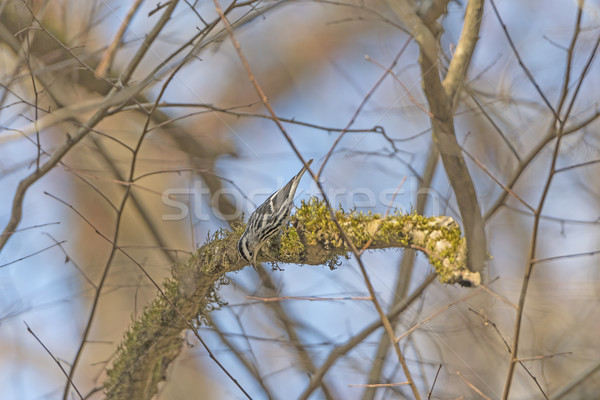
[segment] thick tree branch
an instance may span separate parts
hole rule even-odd
[[[455,100],[460,89],[463,86],[467,71],[478,40],[484,5],[482,0],[469,1],[466,8],[463,28],[460,39],[454,51],[452,59],[448,68],[448,71],[443,81],[443,85],[446,91],[448,97],[455,106]]]
[[[172,278],[166,281],[164,291],[180,313],[176,312],[164,298],[160,297],[150,304],[128,332],[105,382],[108,399],[130,399],[132,395],[143,389],[145,393],[154,393],[156,385],[164,378],[164,371],[180,352],[182,343],[182,331],[188,328],[182,317],[202,323],[206,323],[205,315],[218,308],[222,303],[217,292],[218,287],[227,281],[225,274],[244,268],[247,264],[237,253],[236,243],[245,227],[236,224],[232,233],[223,229],[215,234],[189,259],[175,264],[172,271]],[[335,211],[336,217],[356,246],[361,247],[371,239],[370,249],[409,248],[421,251],[428,257],[441,282],[477,286],[480,282],[479,274],[466,270],[466,245],[458,226],[450,217],[426,217],[416,214],[395,214],[385,218],[380,215],[369,215],[356,212],[345,212],[341,209]],[[329,211],[323,202],[312,200],[303,204],[291,218],[291,226],[282,236],[280,241],[273,240],[257,257],[258,261],[319,265],[327,264],[334,269],[340,257],[348,255],[349,251],[329,215]]]
[[[438,44],[431,30],[432,23],[426,26],[416,13],[408,0],[395,3],[394,9],[402,21],[411,31],[420,48],[420,61],[423,87],[432,115],[433,138],[440,152],[444,167],[454,191],[463,223],[468,247],[468,268],[472,271],[482,272],[487,256],[487,248],[484,225],[474,185],[455,135],[453,116],[454,99],[460,86],[464,80],[477,38],[483,4],[482,0],[472,0],[468,2],[461,42],[458,46],[458,58],[452,60],[447,78],[442,85],[438,64]]]

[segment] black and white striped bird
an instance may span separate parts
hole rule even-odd
[[[303,167],[298,174],[291,179],[285,186],[274,193],[262,204],[258,207],[250,217],[247,226],[238,243],[238,251],[242,257],[256,268],[256,257],[261,247],[272,237],[280,232],[287,223],[292,206],[295,193],[301,178],[313,161],[311,158]]]

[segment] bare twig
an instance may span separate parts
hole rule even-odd
[[[317,370],[313,358],[306,347],[301,335],[298,333],[299,327],[299,322],[291,317],[280,301],[270,302],[269,300],[268,304],[275,315],[278,323],[282,324],[288,338],[295,351],[297,357],[300,364],[310,376]],[[261,280],[267,291],[267,293],[276,294],[276,286],[268,273],[261,265],[258,270]],[[321,380],[320,386],[326,400],[333,400],[339,396],[334,395],[333,385],[325,380]]]
[[[372,301],[371,297],[309,297],[288,296],[276,297],[271,297],[269,298],[253,296],[247,296],[245,297],[251,300],[257,300],[263,302],[279,302],[285,300],[293,300],[316,301],[332,301],[351,300],[353,301],[360,300]]]
[[[511,349],[510,345],[504,337],[497,326],[496,323],[490,320],[482,312],[474,310],[473,308],[469,307],[468,309],[483,319],[485,325],[491,325],[494,329],[496,333],[501,340],[505,346],[508,353],[511,354]],[[524,365],[520,360],[519,363],[520,365],[535,383],[538,388],[545,399],[549,399],[537,378],[533,374],[526,365]]]
[[[578,81],[564,116],[562,120],[558,119],[560,122],[557,132],[557,140],[554,148],[547,178],[542,191],[538,206],[534,214],[535,215],[529,253],[529,261],[525,270],[519,299],[512,345],[511,360],[509,367],[503,395],[503,400],[508,400],[513,378],[515,365],[518,359],[518,350],[524,309],[528,288],[535,263],[536,258],[539,230],[542,212],[556,172],[556,165],[563,136],[562,132],[571,112],[585,78],[588,74],[590,66],[595,58],[600,42],[600,35],[599,35],[578,80]]]
[[[366,387],[370,388],[389,387],[402,386],[406,385],[410,385],[410,382],[400,382],[398,383],[390,383],[370,384],[350,384],[347,386],[352,387]]]
[[[22,208],[25,195],[30,186],[36,182],[53,168],[81,139],[86,136],[90,129],[103,119],[111,104],[107,102],[108,104],[99,108],[84,127],[79,128],[77,132],[71,137],[43,164],[37,169],[21,180],[14,195],[11,216],[0,237],[0,252],[9,239],[21,220],[23,211]]]
[[[130,79],[133,73],[139,64],[169,20],[178,3],[178,0],[173,0],[168,3],[168,6],[162,14],[160,19],[154,26],[152,30],[145,36],[144,41],[139,47],[137,52],[131,59],[129,63],[119,78],[119,81],[124,85],[128,85]]]
[[[426,318],[421,321],[401,335],[397,337],[396,341],[399,341],[406,337],[419,328],[425,324],[438,316],[450,308],[458,304],[466,301],[476,296],[483,290],[480,286],[479,288],[467,296],[446,305]]]
[[[567,167],[560,168],[556,170],[556,173],[564,172],[570,170],[578,168],[586,167],[592,165],[594,165],[600,163],[600,160],[591,160],[593,161],[589,161],[572,165]]]
[[[65,256],[65,262],[69,262],[72,263],[88,283],[91,287],[96,288],[96,286],[93,282],[87,275],[83,269],[74,261],[72,257],[66,250],[62,244],[66,241],[63,241],[60,242],[56,239],[50,234],[46,232],[43,233],[48,236],[51,240],[55,242],[56,244],[61,250]]]
[[[415,251],[408,250],[403,252],[400,264],[400,270],[396,278],[392,308],[401,303],[407,295],[411,281],[415,258]],[[419,214],[423,214],[428,200],[429,196],[418,195],[423,191],[430,188],[434,175],[438,165],[439,153],[436,146],[430,146],[424,170],[419,180],[419,187],[416,198],[416,207],[415,211]],[[371,367],[368,377],[369,382],[375,381],[380,377],[388,356],[389,342],[383,334],[379,340],[378,348]],[[363,396],[363,400],[372,400],[375,396],[375,390],[366,390]]]
[[[558,356],[569,355],[574,354],[571,352],[562,352],[558,353],[555,353],[547,355],[543,355],[527,357],[519,358],[517,360],[518,362],[537,361],[552,358]]]
[[[321,184],[309,168],[309,173],[313,176],[325,200],[333,222],[335,223],[344,239],[344,243],[348,246],[356,257],[367,287],[372,298],[372,301],[382,321],[384,327],[396,351],[397,356],[407,379],[410,383],[411,389],[416,400],[420,400],[420,396],[401,351],[394,339],[394,332],[389,320],[383,311],[376,297],[374,289],[369,279],[364,265],[361,260],[358,250],[349,238],[335,217],[334,213]],[[275,122],[282,133],[302,163],[306,164],[304,159],[279,121],[264,92],[258,83],[251,70],[247,60],[244,55],[231,27],[219,4],[218,0],[214,0],[215,8],[221,19],[228,31],[231,40],[252,84],[253,84],[263,103],[271,115],[275,118]]]
[[[531,259],[531,263],[538,263],[551,261],[572,258],[586,256],[593,256],[599,254],[600,254],[600,250],[595,250],[597,251],[584,252],[580,253],[576,253],[565,255],[555,256],[535,259]]]
[[[95,69],[95,73],[97,77],[104,77],[108,68],[109,68],[112,63],[117,50],[131,21],[139,9],[144,0],[135,0],[122,22],[113,40],[109,46]]]
[[[500,127],[496,123],[489,114],[486,109],[477,98],[476,94],[469,90],[468,93],[475,104],[486,119],[492,126],[497,133],[498,133],[502,140],[509,148],[519,163],[523,162],[522,161],[518,151],[510,140],[506,136]]]
[[[40,250],[39,250],[27,255],[20,258],[4,264],[0,265],[0,269],[7,266],[19,262],[23,260],[41,253],[52,248],[56,246],[60,246],[61,244],[66,242],[66,240],[62,241],[46,247]]]
[[[434,389],[440,372],[442,367],[442,364],[440,364],[436,372],[431,388],[428,393],[427,399],[430,400]]]
[[[389,68],[386,69],[384,73],[376,82],[364,97],[347,124],[342,130],[332,145],[325,157],[315,177],[315,181],[318,181],[322,174],[325,166],[342,138],[348,131],[348,130],[354,123],[356,119],[370,98],[395,66],[406,49],[411,40],[409,38],[400,49]]]
[[[384,66],[366,54],[365,59],[374,64],[378,67],[389,73],[394,79],[402,88],[413,104],[422,111],[429,117],[433,117],[433,115],[427,110],[425,106],[418,102],[416,98],[412,94],[409,88],[406,87],[397,75],[393,71],[392,69]]]
[[[486,400],[492,400],[491,398],[487,396],[465,378],[464,375],[461,374],[460,371],[457,371],[457,375],[462,378],[464,382],[474,391],[479,395]]]
[[[496,7],[494,0],[491,0],[491,4],[493,8],[495,14],[503,30],[511,48],[523,70],[527,76],[529,81],[533,84],[536,90],[548,108],[553,114],[555,119],[560,123],[562,123],[560,116],[551,104],[536,81],[533,75],[527,67],[521,57],[513,42],[511,37],[506,26],[503,21]]]
[[[223,365],[217,359],[201,337],[197,329],[182,313],[165,293],[161,287],[148,273],[144,267],[106,235],[101,232],[93,223],[74,207],[70,204],[59,198],[49,193],[43,192],[48,196],[56,200],[70,209],[96,232],[102,238],[112,245],[113,248],[112,255],[118,250],[137,266],[141,271],[149,280],[157,290],[161,296],[181,318],[186,325],[195,335],[207,352],[210,357],[228,376],[245,395],[248,399],[252,399],[249,395]],[[95,302],[90,313],[89,321],[93,321],[102,285],[98,283],[98,289],[96,292]],[[82,340],[79,350],[77,354],[81,354],[83,347],[87,340],[87,335],[84,335],[84,340]],[[73,374],[75,361],[68,376],[71,378]],[[103,276],[104,282],[109,268],[105,268]],[[89,335],[90,328],[91,324],[89,322],[85,329]],[[117,223],[117,233],[114,238],[118,238],[118,230],[119,226]],[[123,209],[122,205],[119,210]],[[152,388],[147,389],[152,391]]]
[[[463,152],[480,168],[497,184],[504,190],[507,192],[520,202],[531,211],[535,213],[535,209],[531,206],[523,199],[517,194],[509,187],[505,185],[497,178],[492,174],[486,166],[473,156],[463,147]]]
[[[58,360],[46,346],[38,337],[29,326],[25,321],[23,321],[27,328],[27,330],[38,342],[51,357],[58,366],[67,379],[69,383],[73,388],[81,400],[83,398],[79,391],[61,364]]]
[[[126,186],[125,193],[118,208],[114,234],[112,240],[103,234],[102,237],[109,241],[112,246],[110,254],[97,289],[86,327],[69,375],[73,376],[89,334],[91,325],[94,319],[100,294],[101,293],[117,249],[124,252],[117,244],[123,212],[131,190],[131,186]],[[251,398],[245,390],[223,365],[216,358],[193,325],[172,302],[165,294],[158,284],[153,280],[143,267],[132,258],[128,256],[141,270],[175,311],[179,314],[186,324],[192,330],[211,358],[241,391],[247,398]],[[152,115],[161,99],[168,85],[177,73],[185,64],[181,61],[168,77],[148,114],[144,128],[135,148],[131,162],[128,180],[130,182],[134,179],[139,151],[149,129]],[[166,24],[178,1],[173,1],[167,9],[144,43],[144,47],[136,54],[122,76],[123,82],[126,83],[148,48]],[[68,393],[68,386],[63,393],[63,399],[66,400]],[[151,392],[155,391],[156,387],[147,387],[147,391]],[[73,209],[80,217],[85,218],[71,206],[65,203]]]
[[[331,367],[342,357],[363,341],[377,329],[382,326],[382,321],[378,320],[363,329],[346,342],[335,347],[329,354],[327,358],[311,377],[310,382],[305,390],[298,398],[300,400],[307,400],[314,390],[319,387],[319,384]],[[425,290],[435,279],[435,274],[431,274],[404,300],[394,305],[387,315],[390,320],[394,320],[421,296]]]

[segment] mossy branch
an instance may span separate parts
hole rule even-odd
[[[192,257],[174,264],[171,277],[164,282],[165,293],[180,312],[180,316],[164,298],[158,297],[149,305],[127,333],[105,382],[107,399],[150,399],[157,391],[158,383],[166,378],[165,369],[178,355],[181,350],[183,334],[187,327],[181,315],[198,325],[207,323],[204,316],[224,304],[217,294],[219,286],[227,283],[226,273],[242,269],[248,264],[237,253],[236,243],[244,229],[244,225],[236,225],[233,231],[221,230],[209,237]],[[340,208],[335,211],[335,216],[357,248],[362,248],[370,242],[368,249],[400,248],[413,248],[425,253],[442,283],[460,283],[467,286],[477,286],[480,282],[479,273],[466,270],[466,244],[459,227],[451,217],[426,217],[413,213],[407,214],[395,213],[385,217],[381,215],[354,211],[347,212]],[[274,240],[258,255],[257,260],[263,262],[326,265],[332,268],[339,264],[340,257],[348,257],[348,251],[324,203],[313,197],[301,206],[290,219],[290,226],[281,236],[280,240]]]

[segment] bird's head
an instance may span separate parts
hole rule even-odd
[[[238,250],[240,254],[246,261],[251,262],[253,261],[254,257],[254,248],[255,246],[249,241],[247,236],[244,233],[238,242]]]

